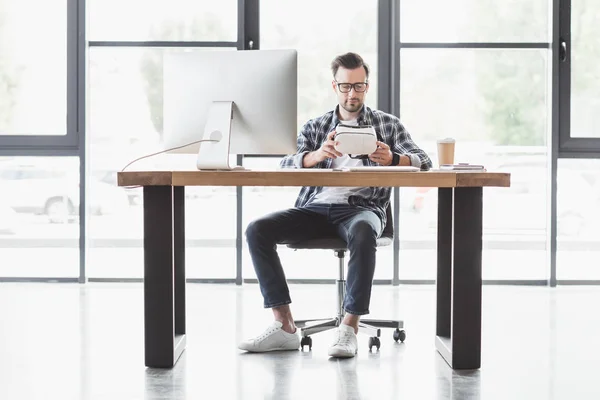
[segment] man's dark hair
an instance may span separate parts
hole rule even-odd
[[[367,64],[363,60],[361,56],[355,53],[349,52],[348,53],[338,56],[332,61],[331,65],[331,69],[334,77],[335,77],[339,68],[342,67],[348,69],[355,69],[361,67],[365,69],[367,80],[369,76],[369,68]]]

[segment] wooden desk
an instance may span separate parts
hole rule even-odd
[[[145,366],[170,368],[174,366],[185,347],[185,271],[184,192],[185,186],[376,186],[399,187],[438,187],[438,211],[436,348],[453,369],[478,369],[481,364],[482,221],[483,187],[510,187],[510,173],[470,172],[336,172],[329,170],[287,170],[280,171],[138,171],[118,173],[118,186],[143,186],[144,212],[144,307],[145,329]]]

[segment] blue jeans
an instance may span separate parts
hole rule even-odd
[[[246,237],[251,257],[264,301],[264,308],[271,308],[291,303],[289,290],[277,250],[277,244],[327,237],[338,235],[346,242],[350,253],[346,282],[346,292],[343,304],[344,310],[348,313],[356,315],[368,314],[376,259],[376,241],[383,231],[381,220],[373,211],[348,205],[328,204],[311,204],[302,208],[294,208],[272,213],[251,222],[246,229]]]

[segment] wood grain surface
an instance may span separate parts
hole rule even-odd
[[[449,171],[403,172],[345,172],[328,170],[308,169],[292,169],[263,171],[252,170],[242,171],[127,171],[118,173],[118,186],[154,186],[158,185],[187,186],[340,186],[416,187],[510,187],[510,173]]]

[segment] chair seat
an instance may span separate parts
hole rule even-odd
[[[331,238],[313,239],[299,242],[285,243],[289,248],[294,249],[313,249],[336,250],[347,250],[346,242],[340,238],[332,237]],[[382,237],[377,240],[377,247],[387,246],[392,244],[392,238],[388,237]]]

